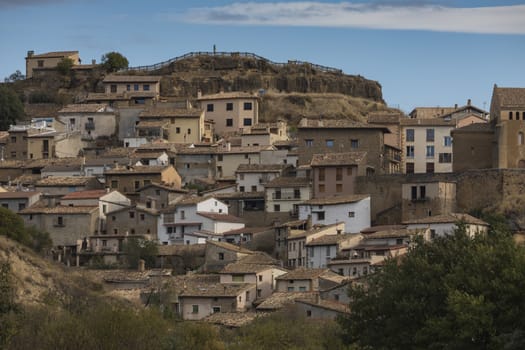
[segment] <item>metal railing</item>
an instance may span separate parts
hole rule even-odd
[[[285,63],[274,62],[263,57],[249,52],[209,52],[205,51],[201,52],[191,52],[156,64],[124,68],[118,72],[141,71],[149,72],[161,69],[173,63],[189,58],[205,56],[232,57],[241,57],[250,58],[262,61],[268,64],[279,67],[285,67],[291,65],[304,65],[323,72],[341,74],[343,73],[341,69],[315,64],[308,62],[296,60],[289,60]]]

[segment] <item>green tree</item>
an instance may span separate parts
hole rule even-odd
[[[25,77],[21,72],[20,70],[17,70],[8,77],[4,78],[4,82],[8,83],[10,82],[14,82],[22,80],[26,79],[25,78]]]
[[[481,235],[471,238],[466,234],[464,226],[460,225],[454,234],[438,239],[431,243],[420,242],[400,261],[389,261],[381,272],[370,276],[365,286],[356,286],[350,289],[352,314],[340,320],[347,342],[364,348],[381,349],[521,349],[525,340],[525,293],[525,248],[516,245],[508,233],[492,230],[486,235]]]
[[[109,52],[103,55],[101,59],[102,64],[104,68],[107,72],[114,72],[128,67],[129,63],[126,57],[119,53],[120,52],[116,52],[112,51],[114,52]]]
[[[20,216],[19,216],[8,209],[0,207],[0,221],[3,225],[0,225],[0,235],[7,236],[7,237],[31,248],[38,252],[43,250],[52,246],[52,241],[48,233],[41,231],[34,227],[25,227],[23,221]]]
[[[123,249],[126,256],[127,261],[130,268],[137,268],[140,259],[144,260],[147,267],[153,267],[155,264],[156,257],[158,253],[158,248],[156,243],[152,241],[141,239],[133,238],[129,238],[125,244]]]
[[[73,68],[74,62],[71,58],[65,57],[64,58],[63,57],[59,63],[58,61],[57,68],[58,72],[63,75],[68,75],[71,71],[72,66]]]
[[[18,312],[18,306],[15,302],[15,293],[11,273],[11,265],[7,262],[0,262],[0,348],[4,348],[9,342],[16,329],[15,323],[13,321],[13,312]]]
[[[16,122],[24,117],[24,107],[19,97],[16,92],[7,86],[2,84],[0,87],[0,131],[4,130],[8,130],[11,124],[16,124]]]

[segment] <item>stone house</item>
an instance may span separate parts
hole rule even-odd
[[[209,240],[206,243],[204,271],[209,272],[217,272],[223,269],[228,264],[238,261],[242,258],[259,253],[240,246],[225,242],[213,241]]]
[[[70,131],[76,131],[80,132],[83,139],[91,140],[96,139],[99,137],[109,137],[116,134],[117,126],[117,116],[114,110],[106,104],[70,104],[58,111],[58,119],[67,125],[67,129]]]
[[[298,165],[305,165],[310,163],[314,154],[322,154],[359,151],[367,154],[367,161],[366,165],[368,173],[383,174],[387,173],[389,166],[389,160],[385,159],[384,135],[390,133],[389,129],[379,125],[362,123],[350,120],[342,119],[309,119],[303,118],[297,127],[298,152],[299,156],[298,161]]]
[[[136,166],[160,166],[169,164],[170,159],[168,154],[165,150],[161,150],[136,149],[133,153],[131,157],[131,162]]]
[[[52,176],[38,180],[35,184],[35,189],[49,196],[63,196],[71,192],[90,190],[102,189],[102,185],[96,177],[79,176],[67,177]]]
[[[220,193],[215,196],[228,205],[228,212],[232,215],[236,216],[255,226],[264,226],[271,222],[272,218],[266,216],[264,211],[265,203],[264,192],[234,192],[230,193]]]
[[[419,181],[402,184],[402,220],[410,220],[451,213],[455,211],[456,205],[456,182],[432,180],[428,181],[421,180]]]
[[[34,204],[40,199],[41,193],[37,191],[14,191],[16,192],[8,191],[0,191],[0,205],[4,208],[8,209],[16,213],[26,208],[30,207]]]
[[[306,263],[306,267],[311,268],[327,268],[329,263],[338,256],[343,249],[347,249],[353,246],[358,245],[362,238],[362,234],[337,234],[335,235],[327,235],[311,240],[305,244],[307,254]]]
[[[175,166],[182,179],[182,184],[189,184],[195,182],[195,180],[200,180],[205,179],[211,182],[215,177],[215,165],[216,159],[215,155],[217,147],[212,147],[208,145],[204,146],[198,146],[193,145],[187,146],[177,147],[175,162]]]
[[[159,99],[160,93],[160,84],[161,76],[131,75],[119,75],[113,74],[105,77],[103,81],[106,96],[121,96],[132,104],[150,104]]]
[[[330,300],[325,300],[318,298],[313,300],[309,299],[298,299],[294,302],[300,315],[303,315],[307,318],[311,319],[334,320],[342,316],[350,314],[350,309],[348,305],[343,303]]]
[[[273,255],[275,258],[288,263],[288,246],[287,242],[288,236],[293,233],[297,233],[306,231],[307,227],[307,220],[294,220],[296,221],[278,222],[274,222],[274,246]]]
[[[241,147],[256,146],[265,146],[272,145],[278,141],[288,141],[287,124],[285,121],[279,121],[272,123],[260,123],[253,126],[248,130],[243,130],[241,138]]]
[[[139,202],[144,204],[147,208],[160,209],[167,208],[169,204],[181,198],[188,193],[188,191],[176,187],[168,186],[159,183],[153,182],[139,189],[138,192],[140,193]]]
[[[304,202],[298,205],[299,211],[299,220],[311,220],[311,226],[322,225],[328,225],[336,223],[345,223],[345,232],[352,233],[359,232],[363,229],[371,226],[370,196],[366,194],[356,194],[352,195],[346,195],[327,197],[316,199],[312,199]]]
[[[264,192],[265,184],[276,178],[285,175],[286,171],[291,167],[283,164],[239,164],[235,174],[236,175],[237,189],[240,192]]]
[[[249,93],[239,92],[221,92],[217,94],[203,95],[199,92],[197,100],[199,101],[201,109],[204,110],[206,120],[212,120],[215,125],[215,133],[218,135],[223,135],[234,132],[241,132],[245,129],[249,129],[253,126],[259,123],[259,114],[258,97]]]
[[[173,166],[169,165],[162,166],[136,166],[118,167],[105,171],[105,183],[107,187],[117,190],[125,195],[129,193],[136,193],[141,188],[154,182],[171,186],[177,188],[181,188],[181,178]]]
[[[320,198],[343,194],[351,195],[355,193],[355,177],[366,175],[366,152],[355,152],[318,154],[314,154],[310,163],[312,178],[312,182],[313,198]]]
[[[223,146],[216,149],[215,157],[216,173],[215,171],[216,178],[223,179],[228,179],[235,180],[235,174],[240,164],[260,164],[260,153],[263,148],[261,146],[239,147],[231,146],[230,142],[223,145]],[[267,147],[271,149],[271,146]]]
[[[418,219],[406,220],[402,223],[408,226],[406,227],[413,230],[420,229],[426,229],[430,230],[430,238],[438,237],[442,237],[449,234],[452,234],[457,227],[458,223],[462,223],[465,224],[465,228],[468,235],[472,237],[478,234],[483,234],[488,231],[489,225],[484,221],[467,214],[457,213],[446,213],[448,214],[437,215]]]
[[[139,235],[144,237],[149,240],[157,240],[157,224],[159,213],[155,210],[146,208],[139,206],[133,206],[129,207],[126,207],[109,212],[106,213],[107,220],[106,225],[108,235]]]
[[[345,278],[327,269],[308,269],[300,268],[287,273],[276,278],[276,292],[318,292],[318,291],[330,288],[343,282]]]
[[[26,79],[29,79],[33,77],[33,70],[50,69],[55,69],[58,63],[60,63],[64,59],[70,59],[74,65],[79,65],[81,62],[78,51],[67,51],[49,52],[35,55],[34,51],[28,51],[25,59],[26,61]]]
[[[307,268],[308,252],[306,245],[313,240],[319,238],[329,235],[341,235],[345,230],[345,224],[341,222],[330,225],[312,228],[312,229],[304,231],[296,230],[298,231],[292,231],[286,236],[287,254],[287,266],[293,268],[300,267]]]
[[[302,177],[297,177],[281,176],[274,179],[264,185],[265,199],[265,209],[269,221],[273,221],[277,220],[284,222],[298,217],[298,204],[311,199],[311,185],[309,179]]]

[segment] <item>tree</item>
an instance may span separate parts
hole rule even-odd
[[[22,119],[24,115],[24,107],[21,100],[14,90],[5,85],[0,85],[0,130],[8,130],[10,125],[16,123],[16,121]]]
[[[65,57],[64,58],[63,57],[59,63],[58,61],[57,68],[58,72],[63,75],[68,75],[71,71],[72,66],[73,68],[74,62],[71,58]]]
[[[0,234],[18,242],[31,248],[38,252],[43,250],[52,246],[52,241],[48,233],[41,231],[34,227],[25,227],[23,220],[19,216],[8,209],[0,207],[0,221],[3,225],[0,225]]]
[[[140,259],[143,259],[145,262],[147,267],[151,267],[155,265],[155,260],[158,253],[158,248],[155,242],[142,239],[129,238],[124,246],[124,252],[126,255],[129,268],[137,268]]]
[[[25,78],[25,77],[21,72],[20,70],[17,70],[8,77],[4,78],[4,82],[8,83],[10,82],[14,82],[22,80],[26,79]]]
[[[464,225],[460,225],[454,234],[438,239],[431,243],[420,242],[400,261],[389,260],[381,272],[371,276],[365,286],[352,287],[350,291],[352,314],[339,320],[345,332],[345,341],[366,348],[385,349],[522,349],[525,341],[525,296],[523,292],[525,285],[525,248],[516,245],[509,234],[492,229],[488,234],[471,238],[466,234]]]
[[[114,72],[128,67],[129,63],[126,57],[125,58],[122,54],[112,51],[114,52],[109,52],[103,55],[101,59],[102,64],[104,68],[107,72]]]

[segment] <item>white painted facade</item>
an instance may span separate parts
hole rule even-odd
[[[416,224],[408,224],[407,227],[409,229],[429,229],[431,238],[442,237],[452,234],[457,227],[456,222],[451,222],[447,223],[438,223]],[[466,224],[465,228],[468,235],[472,237],[480,233],[487,233],[488,227],[484,225],[470,224]]]

